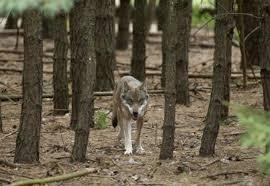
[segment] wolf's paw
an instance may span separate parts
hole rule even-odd
[[[132,153],[132,148],[128,149],[123,153],[126,155],[131,155]]]
[[[143,146],[138,146],[136,149],[136,153],[140,154],[144,154],[145,152],[143,148],[141,147]]]

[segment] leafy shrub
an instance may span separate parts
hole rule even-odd
[[[0,3],[0,13],[8,13],[11,11],[15,13],[20,13],[27,9],[29,9],[33,8],[38,9],[47,15],[53,15],[59,11],[61,10],[64,11],[68,11],[73,5],[74,0],[1,0]]]
[[[241,124],[245,125],[247,128],[247,133],[243,136],[242,140],[242,144],[247,147],[256,147],[265,150],[265,153],[261,154],[258,158],[258,162],[261,169],[264,173],[270,174],[270,151],[269,147],[270,143],[270,114],[269,112],[265,112],[262,110],[257,109],[253,109],[246,107],[234,106],[234,108]]]
[[[95,114],[95,127],[99,129],[103,129],[107,128],[108,124],[108,122],[107,113],[106,113],[103,111],[97,111]]]

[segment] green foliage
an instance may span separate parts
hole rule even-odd
[[[51,16],[55,14],[60,11],[68,11],[73,5],[73,1],[75,0],[0,0],[0,13],[8,13],[11,11],[16,13],[20,13],[27,9],[33,9],[31,8],[38,9],[44,13],[45,14]]]
[[[201,7],[200,5],[193,5],[192,10],[192,27],[200,27],[206,23],[208,22],[210,22],[206,25],[205,26],[212,29],[213,27],[214,29],[214,22],[213,15],[212,17],[209,13],[205,13],[201,15],[200,13]],[[208,21],[212,19],[212,21]]]
[[[95,127],[99,129],[103,129],[107,128],[108,124],[108,122],[107,113],[106,113],[103,111],[97,111],[95,114]]]
[[[270,113],[268,112],[264,112],[263,110],[247,108],[247,107],[234,106],[234,110],[235,110],[241,124],[244,124],[247,128],[247,133],[243,136],[242,140],[242,144],[247,147],[255,147],[260,148],[264,150],[267,149],[266,152],[258,157],[258,162],[260,167],[264,173],[270,174],[270,149],[268,148],[270,144]]]

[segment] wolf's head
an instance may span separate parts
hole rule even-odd
[[[149,96],[147,92],[146,84],[144,83],[143,82],[140,86],[134,87],[130,86],[127,82],[124,82],[123,88],[121,94],[121,103],[126,107],[130,114],[133,120],[137,120],[140,117],[144,116],[148,102]]]

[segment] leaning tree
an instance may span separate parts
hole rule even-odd
[[[215,43],[214,60],[213,75],[211,96],[203,134],[201,141],[200,154],[202,156],[212,156],[215,152],[215,145],[219,130],[220,122],[228,116],[228,106],[224,102],[229,101],[230,93],[229,85],[230,80],[231,64],[231,43],[233,31],[234,26],[231,13],[233,6],[233,0],[216,0],[216,7],[217,15],[216,13],[215,32]]]

